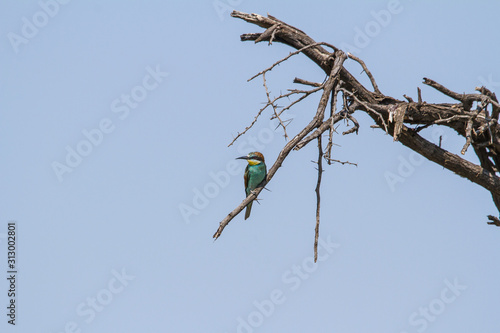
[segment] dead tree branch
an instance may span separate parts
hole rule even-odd
[[[315,189],[317,202],[316,211],[316,223],[315,230],[314,253],[314,262],[317,262],[318,250],[319,229],[320,221],[320,200],[321,202],[320,194],[320,190],[323,170],[322,165],[323,154],[322,143],[322,138],[320,135],[317,139],[318,143],[318,162],[317,160],[318,169],[317,184]]]
[[[359,58],[349,53],[348,52],[348,57],[358,62],[362,67],[364,71],[367,75],[369,78],[376,93],[382,95],[374,78],[370,71],[368,69],[365,63]]]
[[[254,121],[239,135],[233,141],[250,129],[265,109],[270,106],[274,109],[272,118],[278,118],[281,127],[286,128],[280,117],[283,113],[315,92],[322,90],[322,95],[315,113],[309,123],[285,144],[263,183],[222,220],[214,236],[216,240],[230,221],[252,200],[256,199],[262,189],[273,177],[291,151],[301,149],[314,139],[318,140],[318,170],[315,251],[316,255],[319,226],[320,198],[319,191],[321,180],[322,165],[320,161],[324,158],[329,163],[334,162],[356,164],[332,159],[331,152],[335,130],[334,125],[344,119],[352,121],[354,126],[342,134],[357,132],[361,126],[353,116],[353,112],[366,112],[376,124],[369,127],[382,129],[400,143],[439,165],[477,184],[490,192],[496,207],[500,212],[500,179],[497,174],[500,169],[500,126],[498,122],[500,111],[500,105],[494,93],[484,87],[475,88],[478,93],[468,94],[455,92],[441,84],[427,78],[423,78],[423,83],[452,98],[457,103],[428,103],[423,101],[421,89],[417,87],[418,99],[415,103],[411,97],[406,97],[406,102],[381,93],[372,74],[362,60],[352,55],[348,56],[359,63],[370,80],[374,91],[367,90],[343,65],[347,56],[332,44],[316,42],[304,32],[270,15],[266,17],[259,15],[233,11],[232,16],[266,29],[263,33],[252,33],[240,35],[241,41],[272,42],[285,44],[296,50],[254,76],[250,80],[260,75],[264,77],[267,101],[266,105],[258,111]],[[312,90],[301,90],[293,89],[275,98],[271,98],[265,82],[265,74],[297,54],[303,54],[321,68],[329,78],[322,84],[295,78],[294,83],[312,86]],[[464,138],[465,143],[461,152],[464,155],[468,147],[472,146],[480,161],[479,166],[432,143],[419,134],[420,130],[430,126],[445,126],[451,128]],[[300,96],[287,106],[278,110],[275,103],[282,98],[287,98],[293,95]],[[323,152],[321,140],[324,133],[329,133],[329,143]],[[342,93],[342,108],[340,112],[336,112],[338,93]],[[490,224],[500,226],[499,218],[489,215]],[[330,113],[325,121],[325,109],[330,100]],[[323,46],[329,47],[334,53],[325,50]],[[409,128],[408,125],[416,125],[415,129]]]

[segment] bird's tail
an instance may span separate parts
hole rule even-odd
[[[246,220],[250,215],[252,205],[253,201],[251,202],[246,206],[245,219]]]

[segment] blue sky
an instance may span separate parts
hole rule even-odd
[[[247,79],[292,51],[281,44],[239,42],[240,34],[262,29],[229,17],[230,10],[270,14],[307,32],[314,40],[349,48],[367,63],[383,93],[402,99],[403,93],[415,97],[418,85],[426,102],[452,101],[420,83],[425,76],[459,92],[471,92],[481,84],[500,94],[498,15],[500,4],[492,1],[273,1],[224,0],[191,2],[73,1],[40,0],[0,3],[1,91],[0,190],[0,271],[7,277],[7,222],[17,221],[17,314],[15,327],[7,323],[7,279],[0,283],[1,332],[322,332],[498,332],[499,281],[499,230],[486,224],[486,214],[498,215],[488,191],[412,153],[381,130],[369,128],[374,122],[363,113],[355,114],[361,125],[359,135],[335,136],[334,158],[358,164],[325,166],[323,177],[320,262],[312,264],[315,216],[316,144],[292,152],[252,210],[250,220],[238,215],[215,243],[212,238],[220,220],[244,199],[243,178],[244,162],[233,159],[255,149],[263,152],[270,167],[286,142],[267,112],[250,132],[228,148],[233,137],[250,123],[266,98],[260,78],[248,83]],[[296,56],[267,75],[272,95],[293,87],[293,77],[322,82],[324,74],[303,56]],[[293,135],[310,120],[318,101],[319,94],[291,110],[289,134]],[[423,135],[435,142],[442,135],[444,148],[458,154],[465,140],[447,129],[429,128]],[[345,64],[362,82],[368,83],[357,64],[350,61]],[[389,175],[398,175],[404,181],[388,183]],[[465,157],[476,162],[471,148]]]

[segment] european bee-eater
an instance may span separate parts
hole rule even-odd
[[[247,156],[243,156],[236,159],[243,159],[247,160],[248,164],[245,170],[244,176],[245,192],[247,197],[266,177],[267,173],[264,157],[260,152],[250,152]],[[253,201],[246,206],[245,221],[250,215],[251,209]]]

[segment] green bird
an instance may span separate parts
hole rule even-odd
[[[266,177],[267,171],[263,155],[259,152],[252,152],[245,156],[239,157],[236,159],[243,159],[247,160],[248,164],[245,170],[244,176],[245,192],[246,196],[250,195],[251,191],[255,189]],[[253,201],[246,206],[245,221],[250,215],[251,209]]]

